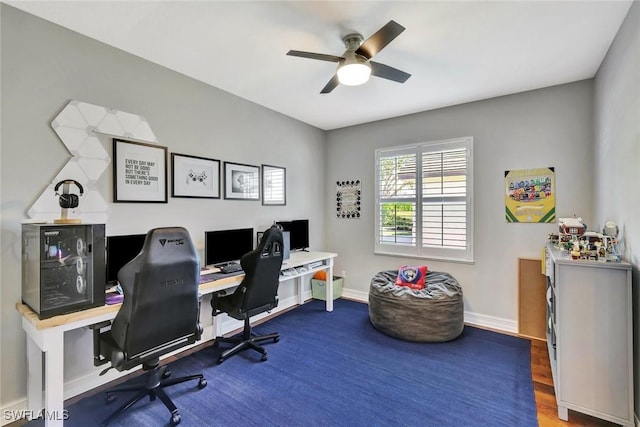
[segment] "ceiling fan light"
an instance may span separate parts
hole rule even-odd
[[[349,86],[355,86],[363,84],[368,81],[371,73],[371,69],[369,65],[364,63],[353,63],[349,64],[346,64],[340,67],[337,71],[338,79],[341,84]]]

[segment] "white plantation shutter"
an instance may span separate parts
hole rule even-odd
[[[466,242],[466,160],[466,149],[458,149],[449,151],[422,153],[422,204],[423,208],[422,219],[423,225],[422,242],[424,246],[466,248]]]
[[[378,231],[382,242],[403,245],[416,246],[414,227],[416,220],[416,201],[417,191],[416,187],[417,173],[416,163],[417,153],[408,151],[395,153],[391,153],[381,157],[378,163],[381,172],[378,179],[380,206],[378,210],[379,219]]]
[[[473,262],[472,239],[472,146],[473,138],[458,139],[376,150],[376,236],[375,253]]]

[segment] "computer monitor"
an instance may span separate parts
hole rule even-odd
[[[107,284],[114,284],[117,280],[117,275],[120,269],[139,254],[142,248],[147,234],[133,234],[129,235],[107,236],[106,241]]]
[[[303,220],[281,221],[277,222],[277,224],[282,227],[283,231],[288,231],[290,234],[290,251],[309,249],[309,220],[305,219]]]
[[[288,260],[290,257],[290,232],[286,231],[282,231],[283,243],[283,260]],[[260,231],[262,232],[257,232],[257,237],[256,241],[257,245],[259,245],[263,235],[264,235],[264,232]]]
[[[245,254],[253,250],[254,231],[252,227],[240,229],[218,230],[205,232],[205,265],[209,266],[223,264],[232,261],[237,261]]]

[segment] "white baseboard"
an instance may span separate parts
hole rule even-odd
[[[494,330],[511,334],[517,334],[518,330],[517,321],[491,316],[465,311],[464,314],[464,323],[471,325]]]
[[[348,299],[351,299],[359,302],[368,303],[368,292],[366,292],[358,291],[346,288],[343,288],[342,292],[342,296]]]
[[[2,407],[2,416],[0,420],[0,425],[3,426],[12,423],[28,416],[25,412],[27,407],[26,403],[26,399],[21,399],[13,402],[9,402]]]

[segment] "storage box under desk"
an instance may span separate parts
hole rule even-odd
[[[313,299],[326,300],[326,281],[322,280],[315,279],[311,279],[312,293]],[[333,299],[341,298],[344,279],[341,277],[333,276]]]

